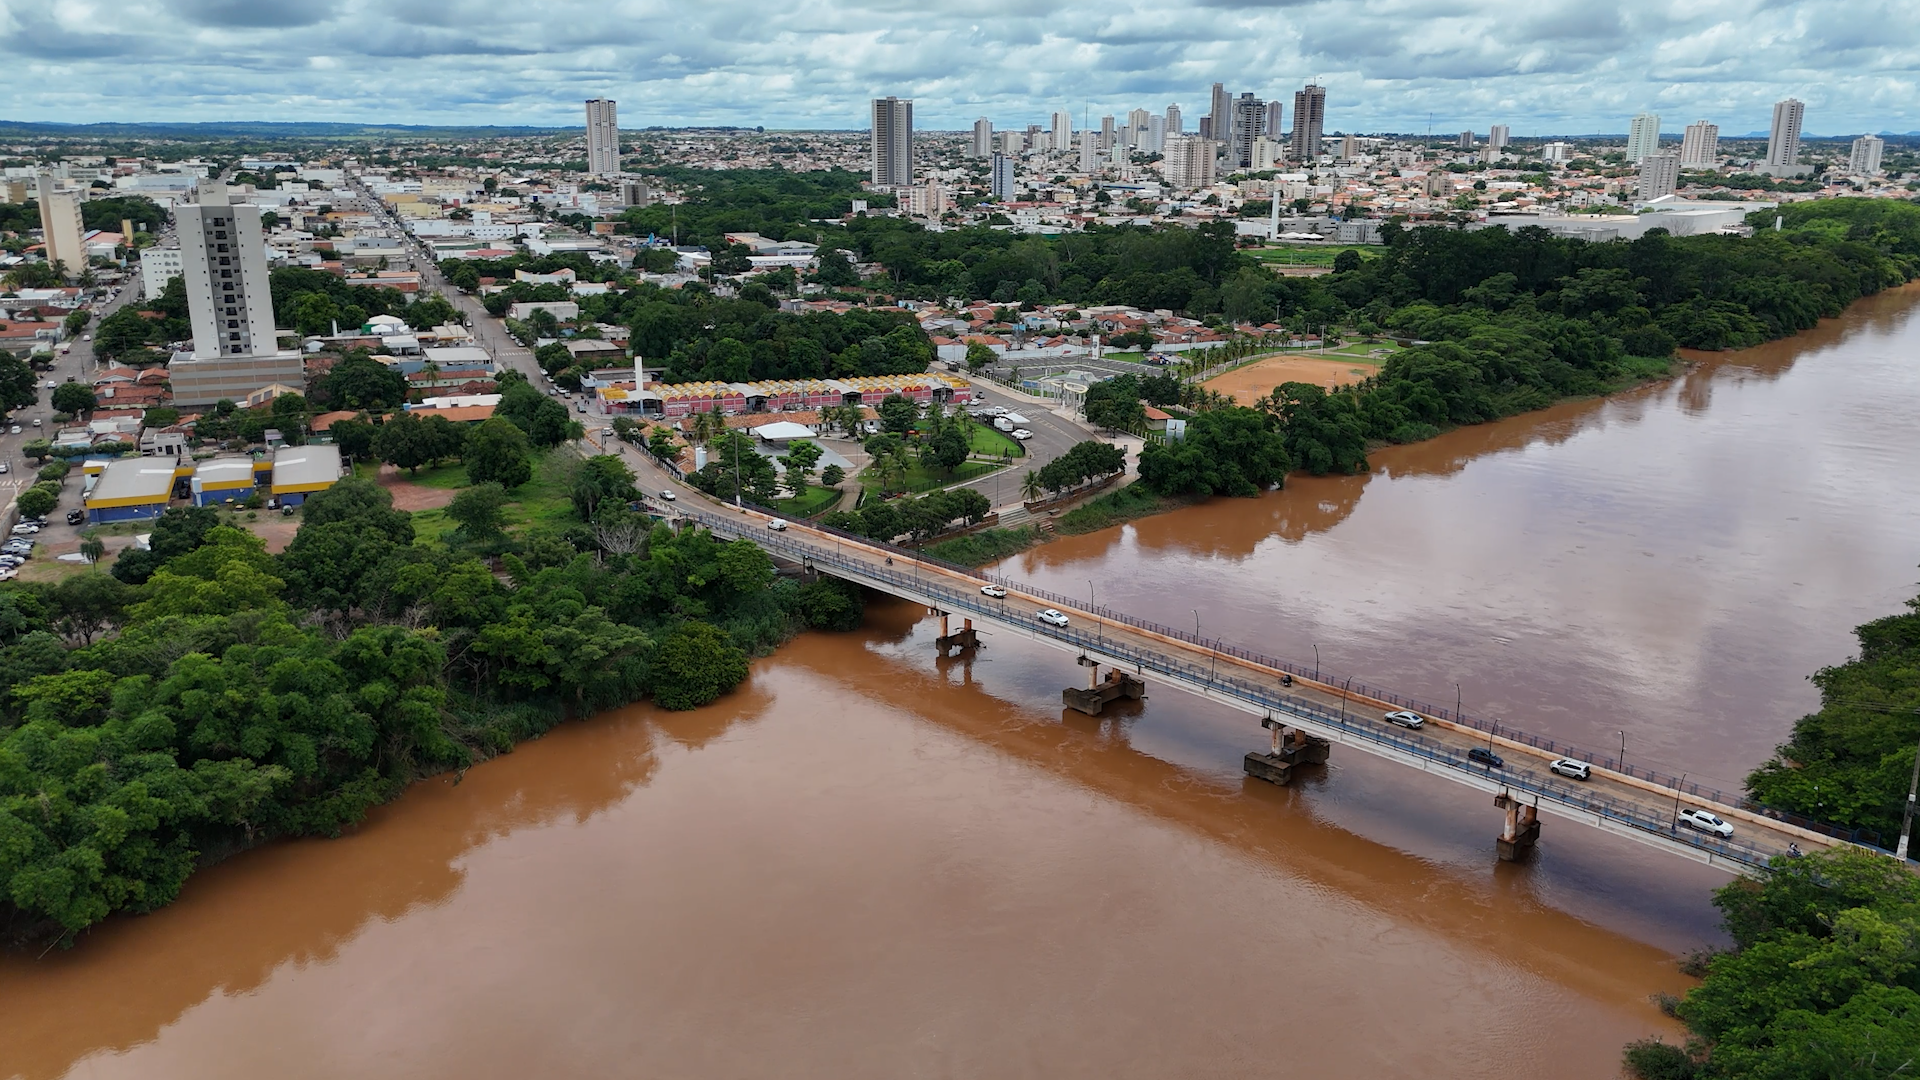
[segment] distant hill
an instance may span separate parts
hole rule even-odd
[[[344,139],[393,137],[419,138],[440,135],[463,137],[518,136],[539,136],[573,130],[550,127],[489,126],[390,125],[344,123],[231,121],[186,123],[109,123],[75,124],[0,121],[0,138],[74,138],[85,139],[148,138],[216,139],[227,138],[273,139]]]

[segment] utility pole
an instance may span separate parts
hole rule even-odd
[[[1914,816],[1917,795],[1920,795],[1920,750],[1917,750],[1914,770],[1904,810],[1901,831],[1896,850],[1896,857],[1904,863],[1907,858],[1912,821]]]

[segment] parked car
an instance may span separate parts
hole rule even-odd
[[[1383,718],[1386,722],[1411,729],[1418,729],[1424,726],[1424,718],[1418,714],[1410,711],[1401,710],[1386,713]]]
[[[1568,758],[1560,758],[1550,764],[1549,769],[1556,774],[1583,781],[1589,780],[1591,775],[1591,768],[1588,763]]]
[[[611,427],[605,427],[600,430],[601,437],[613,437],[615,434],[615,430]]]
[[[37,417],[32,420],[32,427],[39,428],[43,426],[43,420]]]
[[[41,527],[23,522],[12,527],[10,531],[14,536],[21,536],[37,534]]]
[[[0,460],[0,476],[10,472],[10,465],[6,462]]]
[[[1065,627],[1069,625],[1068,617],[1056,609],[1049,608],[1038,613],[1037,618],[1042,621],[1057,627]]]
[[[1677,817],[1678,823],[1699,831],[1706,832],[1723,839],[1730,838],[1734,832],[1732,825],[1703,809],[1689,807],[1679,810]]]
[[[1493,768],[1504,768],[1504,760],[1490,749],[1475,746],[1469,750],[1468,757],[1470,762],[1481,764]]]
[[[1032,431],[1022,428],[1016,429],[1010,433],[1011,437],[1020,441],[1025,441],[1032,438]]]
[[[672,490],[666,489],[662,489],[659,493],[659,498],[665,501],[671,502],[677,500],[677,496]]]
[[[49,390],[56,389],[58,385],[55,380],[49,379],[44,383],[44,388]]]
[[[1008,594],[1007,590],[1002,586],[995,584],[988,584],[981,587],[980,591],[983,595],[994,598],[1005,598]]]
[[[789,524],[783,519],[773,518],[767,522],[767,529],[775,531],[785,531]]]
[[[68,511],[65,522],[69,525],[79,525],[85,521],[85,510],[76,508]]]

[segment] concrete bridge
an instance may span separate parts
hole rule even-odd
[[[745,537],[782,559],[924,605],[943,620],[937,644],[942,653],[979,647],[978,628],[991,627],[1000,639],[1021,639],[1073,654],[1087,671],[1087,686],[1063,688],[1064,704],[1095,715],[1111,700],[1139,696],[1148,684],[1176,689],[1258,718],[1243,766],[1249,775],[1286,785],[1295,771],[1323,765],[1337,745],[1487,793],[1501,817],[1495,843],[1501,859],[1523,860],[1538,840],[1543,813],[1733,872],[1761,868],[1796,844],[1803,852],[1853,843],[1835,829],[1745,804],[1738,797],[1561,745],[1504,725],[1462,716],[1352,682],[1316,678],[1317,673],[1225,644],[1134,618],[875,542],[795,523],[774,531],[762,512],[691,505],[700,497],[690,492],[671,512],[724,538]],[[1679,824],[1679,810],[1703,807],[1735,828],[1727,840]],[[1553,773],[1548,765],[1564,756],[1591,763],[1591,778],[1583,781]],[[1425,726],[1414,731],[1384,722],[1384,712],[1405,709],[1422,715]],[[1469,758],[1475,749],[1490,750],[1505,762],[1499,768]],[[1051,625],[1036,616],[1048,607],[1067,615],[1068,626]],[[1005,588],[1004,598],[982,594],[988,583]]]

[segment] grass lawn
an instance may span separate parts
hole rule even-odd
[[[1331,266],[1336,256],[1342,251],[1351,250],[1359,252],[1363,259],[1376,258],[1384,251],[1383,247],[1363,245],[1317,244],[1281,244],[1249,249],[1245,253],[1263,262],[1313,266]]]
[[[806,519],[822,512],[837,503],[842,493],[839,488],[816,486],[809,488],[805,496],[775,500],[774,507],[788,517],[795,519]]]
[[[975,422],[968,425],[970,453],[977,455],[996,457],[1005,456],[1019,457],[1025,453],[1019,442],[987,423]],[[915,427],[923,434],[931,429],[931,422],[922,420]]]
[[[1400,351],[1400,346],[1390,341],[1382,341],[1375,344],[1353,343],[1329,350],[1324,350],[1324,355],[1334,356],[1343,355],[1352,356],[1364,359],[1383,359],[1372,355],[1376,350],[1388,354]],[[1322,355],[1323,351],[1315,350],[1311,355]]]
[[[911,464],[906,472],[901,486],[903,490],[914,493],[921,493],[983,476],[1003,467],[996,462],[969,461],[956,468],[951,476],[941,476],[927,471],[916,461]],[[860,474],[859,480],[863,486],[876,493],[880,490],[881,483],[879,474],[870,467]]]
[[[1145,354],[1140,351],[1115,351],[1107,350],[1102,352],[1101,359],[1139,363],[1144,363]]]
[[[562,528],[577,521],[565,480],[568,450],[563,446],[536,457],[533,477],[525,484],[509,492],[509,501],[504,509],[504,523],[509,531],[538,526]],[[444,509],[412,511],[417,543],[437,546],[442,543],[442,534],[456,527]],[[468,486],[465,468],[458,464],[423,470],[412,482],[434,487],[458,489]]]

